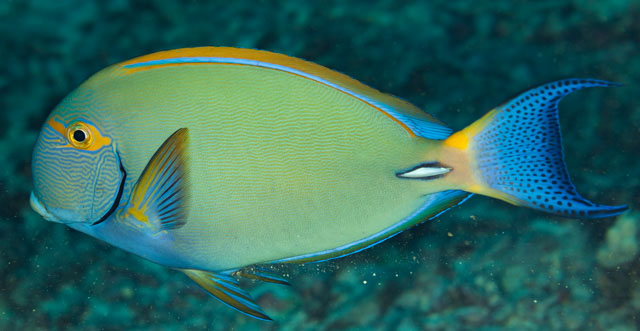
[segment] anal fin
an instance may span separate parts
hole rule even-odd
[[[181,269],[185,274],[216,299],[225,304],[249,316],[262,320],[271,321],[272,319],[254,302],[249,293],[239,287],[238,283],[233,277],[223,274],[191,269]]]
[[[257,267],[253,267],[249,268],[241,269],[233,273],[235,275],[246,278],[258,280],[266,282],[290,286],[291,284],[284,278],[277,274],[272,271],[265,268]]]
[[[373,234],[360,240],[335,248],[323,251],[295,256],[274,261],[272,263],[298,263],[321,262],[342,257],[362,251],[386,240],[413,226],[436,217],[440,215],[451,208],[460,204],[467,200],[473,194],[464,191],[456,190],[448,190],[430,194],[424,196],[424,200],[422,206],[404,219],[379,232]]]

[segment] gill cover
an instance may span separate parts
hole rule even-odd
[[[49,220],[65,223],[83,222],[95,223],[108,213],[116,201],[124,174],[112,139],[99,130],[96,124],[87,119],[68,115],[64,118],[61,114],[61,109],[66,109],[64,100],[62,105],[57,108],[42,128],[34,149],[32,165],[34,188],[32,195],[32,204],[38,205],[37,211]]]

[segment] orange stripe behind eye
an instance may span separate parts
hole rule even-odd
[[[65,132],[66,134],[66,129],[64,124],[60,121],[59,120],[59,116],[53,116],[48,120],[47,124],[60,134],[62,137],[66,137]]]
[[[77,148],[92,151],[96,151],[102,148],[111,144],[111,138],[107,137],[101,135],[100,131],[94,126],[90,124],[83,122],[78,122],[75,124],[80,124],[86,127],[91,133],[93,137],[93,142],[89,146],[83,147],[76,146]]]

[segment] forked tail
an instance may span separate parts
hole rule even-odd
[[[452,135],[444,141],[445,149],[458,152],[465,160],[468,168],[465,182],[473,184],[461,188],[467,191],[501,199],[514,204],[524,206],[567,217],[592,218],[606,217],[619,214],[626,210],[627,206],[608,206],[595,204],[580,196],[571,182],[564,163],[557,107],[561,99],[569,93],[588,87],[601,87],[618,86],[619,84],[605,81],[589,79],[568,79],[547,84],[528,90],[494,109],[482,118],[463,130]],[[459,156],[452,162],[460,164]],[[458,169],[454,164],[452,174]]]

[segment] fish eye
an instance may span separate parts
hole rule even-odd
[[[82,143],[86,138],[86,134],[81,130],[79,129],[73,132],[73,138],[78,142]]]
[[[91,130],[88,125],[82,122],[78,122],[70,126],[67,130],[67,138],[70,144],[74,147],[82,149],[86,149],[92,146],[93,141],[93,137],[91,133]]]

